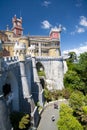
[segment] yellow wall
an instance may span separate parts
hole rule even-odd
[[[60,56],[60,50],[59,48],[57,52],[56,53],[56,49],[50,49],[49,52],[49,56],[56,57]]]

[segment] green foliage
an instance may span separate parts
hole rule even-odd
[[[67,113],[71,115],[73,114],[73,109],[67,105],[63,103],[62,105],[61,103],[60,110],[60,117],[61,117],[67,114]]]
[[[84,104],[84,97],[83,93],[79,91],[76,91],[72,93],[70,97],[69,102],[70,105],[73,109],[75,111],[79,110]]]
[[[87,106],[83,106],[78,110],[80,111],[77,111],[76,115],[77,113],[77,117],[79,121],[83,126],[85,130],[86,130],[87,126]]]
[[[72,92],[72,89],[70,88],[65,88],[61,90],[62,97],[66,99],[70,99],[69,98]]]
[[[42,110],[43,108],[40,104],[40,102],[37,102],[38,111]]]
[[[87,106],[83,106],[82,108],[83,112],[87,115]]]
[[[86,101],[87,99],[86,96],[82,95],[84,94],[78,91],[75,92],[73,92],[70,97],[69,103],[72,108],[73,108],[74,112],[74,116],[76,116],[76,117],[79,121],[84,127],[85,130],[87,126],[87,108],[86,103],[87,101],[85,103],[85,99]]]
[[[83,130],[83,128],[79,122],[78,123],[78,119],[77,121],[76,118],[69,114],[67,114],[66,116],[65,114],[65,118],[63,115],[62,119],[61,117],[58,123],[58,130]]]
[[[44,90],[44,96],[47,102],[55,100],[59,100],[57,99],[62,98],[69,99],[70,96],[72,92],[73,91],[69,88],[65,88],[61,90],[57,90],[49,91],[46,87]]]
[[[64,77],[64,83],[65,87],[69,87],[74,90],[79,90],[83,92],[85,95],[87,92],[87,52],[84,53],[79,56],[79,61],[77,63],[73,63],[68,60],[67,62],[68,66],[68,70]]]
[[[80,58],[79,60],[78,67],[79,65],[78,69],[79,67],[79,73],[81,78],[85,84],[84,93],[87,93],[87,52],[86,52],[82,54],[81,54],[79,58]]]
[[[83,128],[76,118],[74,117],[73,117],[72,113],[73,115],[73,110],[68,106],[64,104],[63,103],[60,107],[60,118],[57,123],[58,129],[59,130],[83,130]]]
[[[77,72],[71,70],[67,71],[67,72],[64,77],[64,84],[66,88],[70,88],[76,90],[82,90],[80,91],[84,90],[84,86],[85,86],[84,82],[82,81],[77,73]]]
[[[51,95],[50,91],[46,88],[44,90],[44,96],[47,102],[51,101]]]
[[[77,63],[74,63],[73,57],[71,57],[67,60],[68,70],[64,77],[64,82],[65,88],[69,88],[69,89],[74,92],[70,95],[69,103],[70,105],[73,109],[74,113],[73,113],[76,118],[77,118],[84,128],[86,130],[87,130],[87,52],[84,53],[79,56],[79,59]],[[80,91],[77,91],[78,90]]]
[[[83,52],[85,53],[80,54],[79,59],[79,63],[83,65],[84,68],[86,64],[87,66],[87,59],[86,61],[87,57],[87,52]]]
[[[13,125],[14,130],[19,130],[24,129],[22,130],[27,130],[28,126],[29,128],[30,122],[30,116],[27,114],[26,114],[19,112],[13,112],[13,114],[12,112],[10,116],[12,127]]]
[[[84,102],[87,107],[87,94],[84,98]]]
[[[67,54],[71,57],[69,57],[68,61],[72,63],[76,60],[77,60],[77,56],[75,52],[69,52],[69,54]]]
[[[45,76],[45,72],[43,71],[38,71],[38,76]]]
[[[58,100],[59,97],[62,96],[62,92],[63,91],[59,90],[54,91],[56,90],[53,91],[49,91],[46,87],[44,90],[44,96],[47,102],[55,100]]]
[[[20,122],[19,123],[19,128],[21,129],[25,129],[26,127],[26,125],[28,125],[30,121],[29,120],[29,115],[27,114],[22,117]]]

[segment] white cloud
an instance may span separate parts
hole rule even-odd
[[[49,1],[44,1],[42,4],[43,6],[47,7],[52,3]]]
[[[78,56],[82,53],[87,52],[87,43],[86,41],[85,45],[81,46],[78,48],[76,48],[68,50],[63,51],[63,54],[66,54],[70,52],[75,52],[77,55]]]
[[[82,26],[87,27],[87,18],[85,16],[81,16],[80,19],[79,25],[80,24]]]
[[[71,35],[73,35],[77,33],[80,33],[78,34],[83,33],[87,30],[87,18],[84,16],[80,16],[80,20],[78,24],[75,28],[75,31],[71,32]]]
[[[78,27],[76,31],[77,33],[81,33],[85,32],[85,29],[80,27]]]
[[[85,28],[80,27],[76,27],[75,31],[74,31],[69,34],[74,35],[77,33],[80,33],[78,34],[83,33],[86,31]]]
[[[45,21],[41,22],[42,26],[40,26],[44,29],[49,29],[53,26],[48,22],[50,21],[44,20]]]

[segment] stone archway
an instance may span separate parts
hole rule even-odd
[[[44,67],[42,63],[41,62],[37,62],[36,65],[37,72],[38,71],[44,71]]]
[[[17,80],[13,72],[9,71],[6,78],[5,85],[4,83],[2,90],[3,88],[3,93],[6,100],[8,106],[11,107],[12,112],[13,111],[19,111],[19,89]]]
[[[43,90],[45,86],[45,69],[42,63],[41,62],[37,62],[36,64],[36,68],[38,73],[39,79],[40,77],[40,82],[42,86]]]

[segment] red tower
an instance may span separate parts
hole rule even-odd
[[[16,16],[16,15],[12,18],[13,28],[12,26],[12,31],[13,31],[15,36],[22,36],[23,34],[22,22],[22,18],[21,16],[19,20]]]
[[[60,40],[60,38],[61,28],[54,27],[56,28],[52,28],[50,32],[50,39],[53,40]]]

